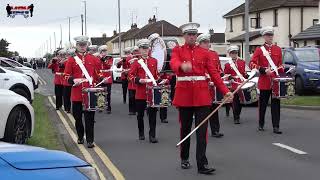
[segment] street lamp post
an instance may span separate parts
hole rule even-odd
[[[121,23],[120,8],[120,0],[118,0],[118,17],[119,31],[119,54],[121,58],[121,51],[122,53],[121,44]]]
[[[189,22],[192,22],[192,0],[189,0]]]
[[[84,14],[85,18],[84,16],[85,30],[85,34],[87,37],[87,10],[86,1],[83,1],[84,5]]]
[[[247,62],[251,61],[250,60],[249,43],[249,0],[245,0],[245,32],[246,30],[245,35],[245,57],[244,57],[246,61]]]

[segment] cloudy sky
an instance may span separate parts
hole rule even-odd
[[[63,44],[68,43],[68,17],[71,17],[71,38],[81,34],[81,21],[80,16],[84,11],[84,3],[80,0],[0,0],[0,38],[4,38],[12,44],[8,47],[13,51],[18,51],[22,56],[29,57],[35,56],[40,47],[49,42],[51,36],[51,47],[54,48],[54,32],[56,35],[56,45],[60,40],[60,24],[62,27],[62,36]],[[138,27],[142,27],[153,14],[157,14],[159,19],[163,19],[178,26],[188,21],[188,0],[121,0],[121,25],[122,31],[128,30],[132,21],[137,22]],[[87,12],[88,36],[92,37],[101,36],[104,32],[108,36],[112,36],[112,32],[118,25],[117,0],[87,0]],[[229,0],[225,1],[217,0],[193,0],[193,21],[200,23],[202,32],[206,32],[209,28],[213,28],[217,32],[224,32],[225,26],[225,22],[222,16],[230,10],[244,2],[244,0]],[[7,4],[14,5],[30,5],[32,2],[35,6],[34,17],[25,19],[21,16],[14,18],[7,18],[5,8]]]

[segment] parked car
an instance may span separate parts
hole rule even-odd
[[[24,74],[17,72],[13,71],[0,67],[0,89],[4,89],[11,90],[20,95],[24,97],[30,102],[32,102],[34,98],[34,90],[32,81],[30,77]]]
[[[0,57],[0,61],[1,66],[6,63],[7,65],[5,66],[11,66],[13,68],[20,70],[25,74],[31,77],[33,83],[34,89],[37,89],[39,84],[39,76],[34,69],[28,67],[23,65],[16,61],[6,58]]]
[[[287,69],[294,65],[295,69],[295,83],[296,93],[300,95],[302,95],[306,90],[310,90],[319,91],[320,89],[320,65],[319,50],[316,48],[284,48],[283,51],[283,63],[285,64],[286,68]]]
[[[32,68],[32,65],[28,62],[23,62],[23,65],[27,67]]]
[[[19,180],[24,179],[41,180],[45,179],[56,180],[66,179],[71,180],[98,180],[100,179],[95,168],[94,168],[88,163],[78,158],[71,154],[65,152],[53,150],[48,150],[43,148],[24,145],[11,144],[2,142],[0,142],[0,169],[1,179],[9,180]]]
[[[17,94],[10,90],[0,89],[0,137],[3,141],[8,142],[20,144],[24,144],[27,140],[32,135],[34,128],[34,112],[33,108],[26,98],[22,97],[22,96]]]
[[[113,60],[113,67],[112,65],[113,73],[113,82],[121,82],[121,77],[122,65],[119,69],[117,66],[117,63],[121,61],[121,58],[119,57],[114,57]]]

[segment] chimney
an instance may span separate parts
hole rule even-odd
[[[153,17],[152,21],[154,24],[157,20],[154,14]]]
[[[214,30],[213,29],[209,29],[209,33],[210,35],[214,35]]]
[[[131,25],[131,29],[137,28],[137,24],[135,23]]]
[[[103,33],[102,36],[104,38],[106,38],[107,37],[106,33]]]
[[[150,18],[149,17],[148,24],[151,24],[152,23],[152,19]]]
[[[115,29],[113,32],[113,36],[117,35],[117,31]]]

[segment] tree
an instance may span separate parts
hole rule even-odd
[[[10,43],[8,43],[5,39],[1,39],[0,42],[0,57],[10,57],[12,55],[10,51],[8,51],[8,47]]]

